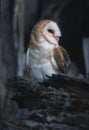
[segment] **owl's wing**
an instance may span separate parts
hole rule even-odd
[[[51,53],[51,62],[55,70],[59,72],[60,73],[67,73],[68,71],[69,66],[71,63],[69,56],[69,55],[65,49],[63,47],[59,46],[59,47],[54,49]]]

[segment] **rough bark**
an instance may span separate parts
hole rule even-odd
[[[52,75],[54,76],[50,77],[42,83],[38,83],[35,81],[28,80],[23,77],[17,77],[12,80],[12,85],[14,89],[14,94],[12,98],[12,100],[14,100],[18,103],[19,107],[17,110],[16,114],[14,116],[11,120],[7,122],[3,122],[0,124],[0,128],[6,130],[21,130],[25,130],[29,129],[34,130],[34,129],[41,130],[58,130],[56,129],[65,130],[88,130],[89,128],[89,82],[85,79],[81,79],[78,77],[72,77],[65,75]]]

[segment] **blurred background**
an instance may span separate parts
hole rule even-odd
[[[25,56],[29,41],[30,37],[30,34],[33,27],[39,20],[44,19],[51,19],[57,22],[62,32],[62,36],[61,40],[59,44],[65,48],[68,52],[70,55],[71,60],[74,65],[75,65],[79,72],[80,73],[84,75],[88,75],[89,71],[89,66],[88,68],[89,60],[89,9],[89,0],[0,0],[0,85],[1,85],[0,89],[2,90],[3,86],[6,86],[6,82],[8,78],[12,78],[16,75],[20,75],[21,77],[24,73],[25,63]]]

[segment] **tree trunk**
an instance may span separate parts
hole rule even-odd
[[[13,12],[14,4],[14,0],[1,0],[1,1],[0,5],[1,4],[0,8],[1,8],[0,14],[1,12],[0,19],[0,103],[1,103],[0,105],[1,109],[5,107],[4,105],[7,93],[8,88],[5,87],[7,87],[6,85],[7,79],[14,77],[16,75],[17,67],[16,53],[15,48],[13,36]]]
[[[13,18],[14,22],[14,25],[13,23],[14,27],[14,31],[15,45],[16,50],[17,54],[17,67],[18,65],[17,71],[17,75],[22,76],[23,74],[24,67],[25,61],[24,45],[24,2],[26,1],[22,0],[16,0],[14,14],[14,20]]]

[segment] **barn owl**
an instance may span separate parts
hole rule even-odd
[[[26,65],[28,69],[29,73],[31,73],[32,77],[36,80],[41,82],[42,81],[48,77],[46,76],[52,76],[52,74],[67,73],[67,71],[70,61],[69,55],[64,48],[59,45],[58,43],[60,39],[61,35],[61,31],[56,22],[49,20],[44,20],[39,22],[34,26],[34,27],[31,34],[30,41],[27,51],[26,58]]]

